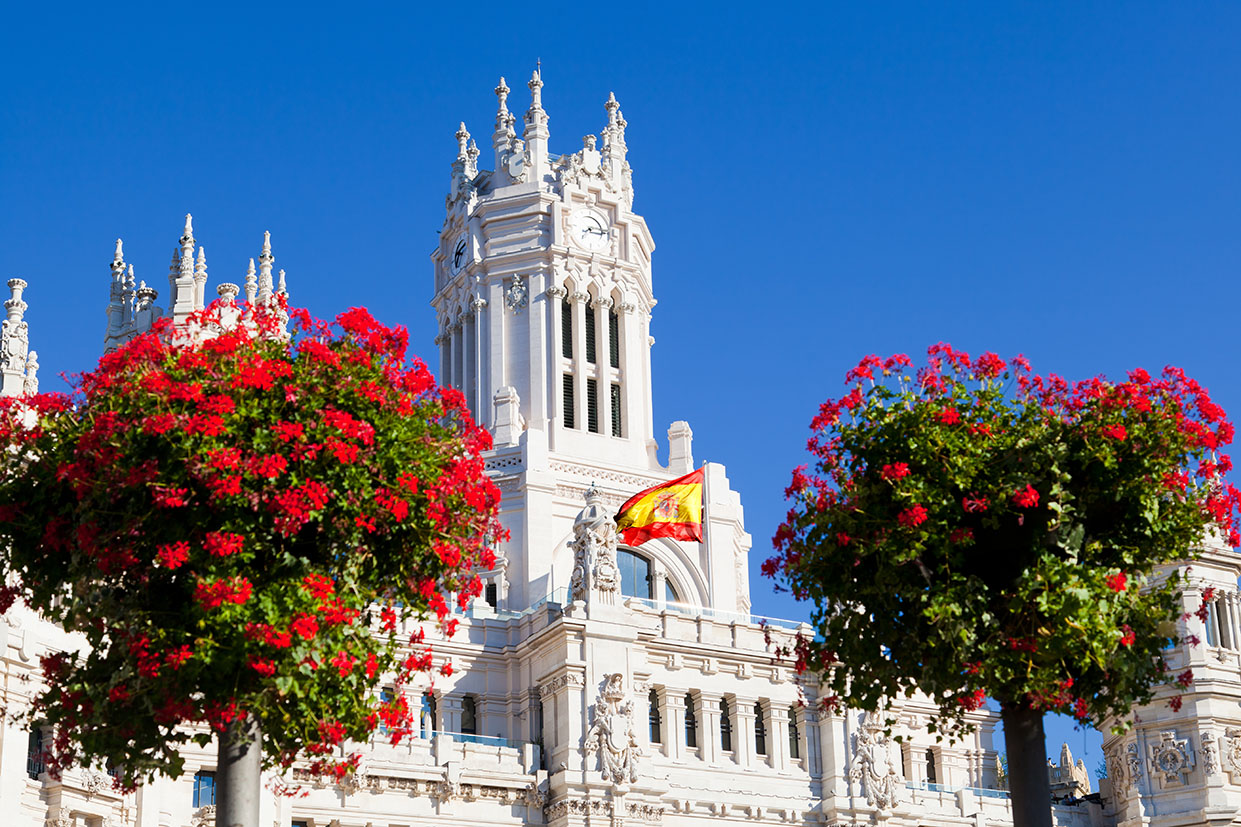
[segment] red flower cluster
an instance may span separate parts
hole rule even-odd
[[[881,472],[883,479],[891,481],[898,480],[908,475],[910,471],[908,464],[901,462],[884,465]]]
[[[1039,493],[1031,485],[1027,484],[1025,488],[1015,493],[1012,498],[1014,503],[1021,508],[1031,508],[1037,506],[1039,501]]]
[[[1112,591],[1118,593],[1125,591],[1127,587],[1127,576],[1125,572],[1121,571],[1110,575],[1105,578],[1105,582],[1108,588]]]

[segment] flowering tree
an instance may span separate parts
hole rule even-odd
[[[109,760],[128,787],[156,772],[180,774],[179,745],[191,739],[205,745],[215,729],[234,741],[259,738],[267,767],[308,755],[317,771],[347,772],[358,757],[341,752],[345,740],[364,740],[381,725],[394,742],[410,732],[414,717],[401,691],[381,701],[375,690],[381,680],[400,686],[432,663],[420,631],[398,635],[406,624],[432,615],[451,628],[444,592],[457,591],[463,602],[482,590],[474,570],[493,566],[499,494],[484,474],[480,452],[490,447],[489,434],[474,425],[458,391],[439,388],[421,361],[405,364],[406,330],[384,328],[359,308],[341,314],[333,327],[294,310],[301,331],[295,340],[285,335],[280,310],[248,309],[214,305],[183,328],[160,327],[101,359],[97,371],[79,377],[74,397],[52,395],[0,400],[0,436],[9,449],[0,478],[0,561],[6,581],[0,610],[20,599],[81,637],[86,646],[43,659],[46,687],[35,701],[35,719],[56,729],[48,763],[54,774],[86,757]]]
[[[1167,675],[1160,657],[1176,618],[1180,585],[1166,565],[1185,558],[1215,529],[1236,546],[1237,489],[1221,481],[1232,462],[1217,451],[1232,440],[1233,428],[1202,387],[1172,367],[1156,380],[1140,369],[1118,384],[1096,378],[1071,385],[1058,377],[1033,377],[1023,357],[1006,362],[989,352],[976,360],[943,344],[930,348],[927,364],[911,376],[909,357],[867,358],[846,376],[847,396],[824,404],[812,423],[815,470],[797,469],[786,495],[793,503],[763,571],[813,603],[817,637],[798,639],[794,652],[799,670],[817,673],[828,693],[826,704],[877,709],[884,700],[919,690],[940,704],[940,727],[954,732],[988,695],[1000,701],[1017,823],[1051,825],[1041,715],[1048,710],[1068,711],[1084,722],[1127,713],[1134,702],[1148,702],[1157,683],[1193,678]]]

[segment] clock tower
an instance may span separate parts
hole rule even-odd
[[[633,211],[634,191],[626,144],[627,124],[614,94],[604,102],[606,121],[600,135],[587,134],[574,152],[552,154],[540,71],[528,81],[530,104],[523,116],[509,110],[510,89],[502,77],[495,91],[499,102],[492,137],[493,169],[479,169],[480,150],[463,122],[456,133],[457,148],[439,243],[433,253],[440,381],[461,391],[476,420],[491,431],[496,446],[489,464],[504,495],[505,517],[513,536],[495,592],[518,610],[568,584],[573,557],[566,549],[574,518],[591,484],[607,509],[616,507],[635,492],[694,470],[690,427],[683,421],[671,425],[666,461],[659,461],[652,407],[650,318],[654,305],[651,271],[654,242],[643,218]],[[740,497],[729,489],[722,465],[707,464],[707,529],[703,544],[647,543],[641,552],[652,565],[652,594],[719,609],[749,611],[746,558],[751,538],[743,530]]]

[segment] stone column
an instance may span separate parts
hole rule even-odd
[[[755,734],[756,717],[754,699],[738,697],[731,703],[734,726],[733,737],[734,759],[741,768],[747,769],[764,760],[758,756]]]
[[[719,693],[699,692],[700,709],[699,720],[700,724],[699,737],[700,752],[704,760],[710,763],[716,763],[722,760],[722,750],[720,726],[721,715],[720,702],[723,696]]]
[[[786,771],[790,769],[789,742],[789,725],[788,710],[775,702],[771,702],[768,707],[768,734],[767,738],[768,756],[768,763],[778,771]]]
[[[586,381],[590,373],[586,359],[585,342],[585,320],[589,298],[588,294],[580,289],[570,297],[573,319],[573,371],[575,378],[575,417],[578,430],[588,431],[586,396]]]
[[[669,758],[675,760],[683,758],[685,754],[685,702],[683,693],[675,689],[663,688],[659,690],[663,709],[665,726],[663,752]]]

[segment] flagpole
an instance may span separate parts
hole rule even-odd
[[[708,463],[704,460],[701,466],[703,473],[703,491],[701,545],[702,556],[705,558],[709,572],[713,564],[713,560],[711,555],[709,514],[710,492],[708,477],[706,467]],[[710,602],[712,597],[708,594],[704,597]]]

